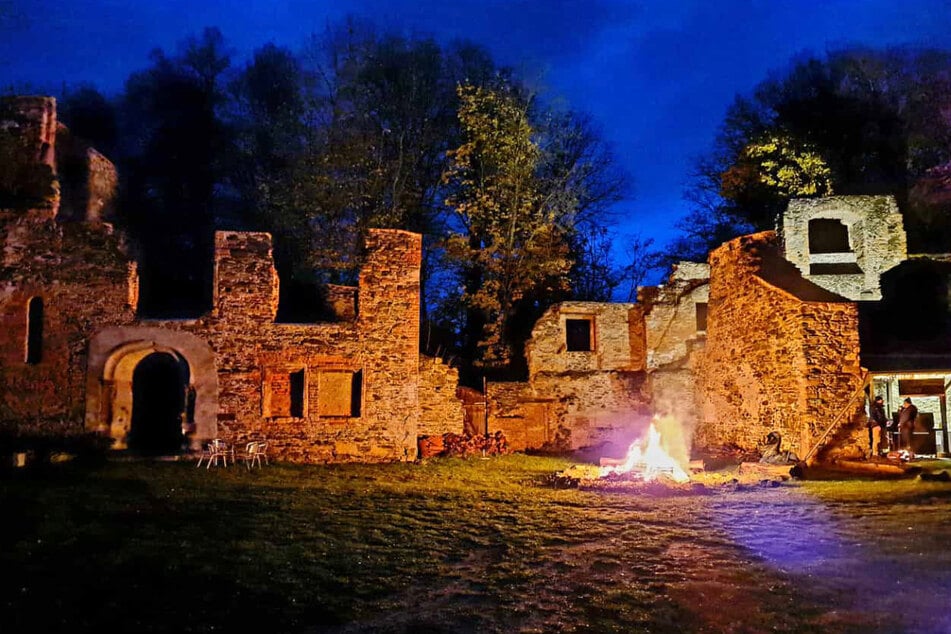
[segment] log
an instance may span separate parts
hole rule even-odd
[[[916,466],[881,462],[865,461],[840,460],[826,466],[829,468],[840,469],[846,471],[868,474],[891,475],[898,475],[913,474],[921,471],[921,468]]]
[[[779,465],[768,464],[756,462],[744,462],[739,465],[738,473],[744,475],[758,475],[765,478],[776,477],[787,479],[791,476],[791,471],[794,466],[793,464]]]

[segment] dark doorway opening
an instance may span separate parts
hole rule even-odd
[[[155,352],[142,359],[133,372],[133,397],[132,418],[128,447],[138,453],[153,455],[175,453],[181,450],[183,442],[182,423],[186,405],[186,392],[188,381],[187,365],[183,361],[166,352]]]

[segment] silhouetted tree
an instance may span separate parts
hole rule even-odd
[[[838,194],[895,194],[904,208],[911,243],[928,237],[914,202],[908,203],[909,188],[930,169],[951,159],[951,122],[945,114],[951,99],[951,53],[943,51],[849,49],[795,62],[787,72],[759,84],[749,96],[738,97],[725,116],[712,151],[697,161],[694,178],[684,197],[693,204],[693,212],[681,228],[686,232],[674,247],[684,255],[697,256],[724,238],[752,229],[771,229],[790,196],[822,195],[830,189]],[[797,187],[768,176],[764,160],[796,167],[800,176],[813,167],[813,188],[804,181]],[[784,151],[762,152],[770,144],[787,148],[786,159],[778,158]]]
[[[218,112],[224,98],[223,74],[230,64],[221,32],[209,27],[199,38],[186,39],[176,56],[170,57],[160,50],[153,51],[151,68],[133,74],[127,81],[121,108],[124,127],[122,165],[125,220],[141,247],[142,278],[140,308],[147,313],[198,312],[209,304],[213,230],[215,226],[216,192],[222,181],[221,168],[230,140]]]

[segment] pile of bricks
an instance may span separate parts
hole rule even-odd
[[[497,455],[507,453],[508,449],[506,438],[500,430],[492,434],[485,435],[481,434],[476,435],[447,433],[440,436],[420,436],[418,440],[420,459],[449,456],[460,457],[467,457],[475,455]]]

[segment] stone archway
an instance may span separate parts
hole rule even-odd
[[[164,454],[175,453],[181,450],[188,417],[186,396],[189,383],[187,362],[173,351],[161,351],[157,350],[148,354],[135,364],[131,379],[131,390],[132,402],[128,441],[129,448],[145,454]]]
[[[165,380],[169,380],[172,364],[177,368],[179,393],[168,407],[174,406],[180,418],[179,430],[187,432],[185,439],[191,448],[198,448],[206,441],[217,436],[217,405],[218,399],[217,372],[214,353],[205,341],[189,333],[150,327],[117,327],[101,330],[91,340],[87,370],[86,429],[111,437],[114,441],[113,449],[128,449],[135,416],[135,382],[137,368],[154,354],[158,365],[168,364]],[[146,401],[150,398],[146,389]]]

